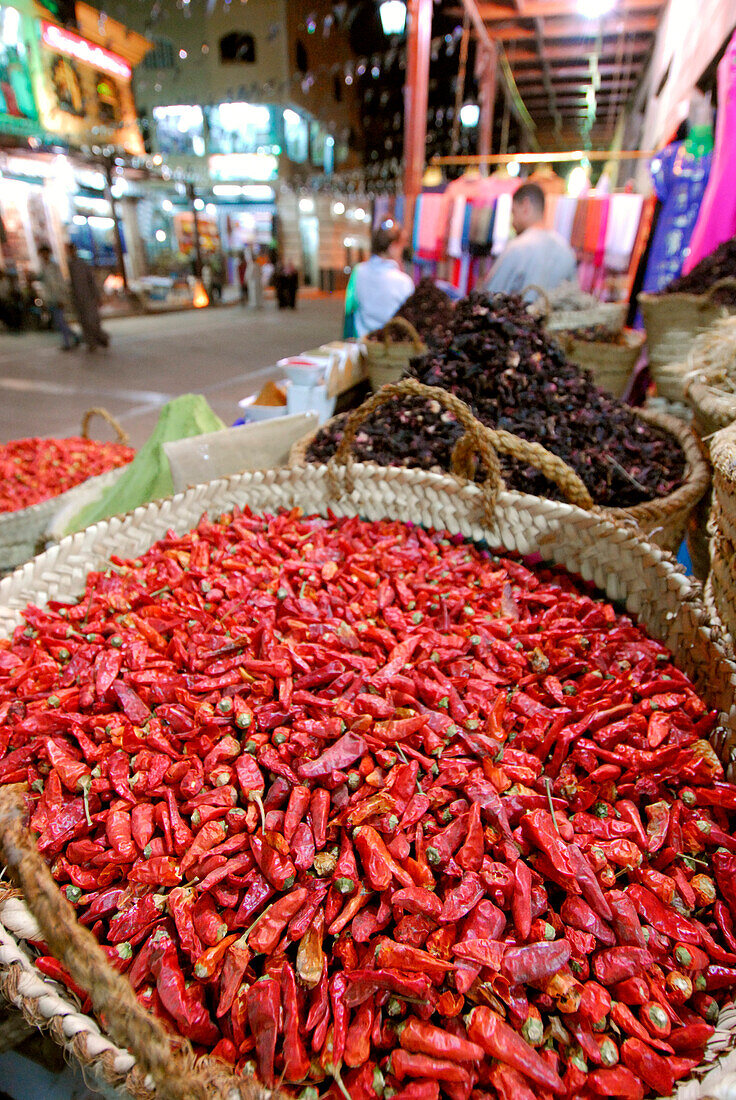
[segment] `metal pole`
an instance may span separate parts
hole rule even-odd
[[[193,230],[195,253],[195,276],[201,279],[203,266],[199,229],[198,214],[195,204],[196,195],[193,183],[187,183],[187,196],[192,205],[193,221]]]
[[[491,155],[498,67],[497,51],[494,44],[493,48],[481,50],[479,61],[479,72],[480,106],[478,151],[481,156]],[[487,168],[485,164],[481,169],[482,174],[487,174]]]
[[[421,191],[426,154],[426,138],[433,0],[409,0],[408,11],[408,55],[406,80],[404,92],[405,98],[404,161],[405,224],[408,231],[412,231],[416,200]]]
[[[112,191],[113,183],[112,161],[108,158],[104,162],[108,199],[110,203],[114,227],[114,238],[117,263],[122,278],[124,291],[126,298],[130,294],[124,259],[124,247],[116,201]]]

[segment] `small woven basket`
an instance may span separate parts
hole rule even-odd
[[[595,327],[604,328],[614,335],[622,330],[629,307],[627,302],[608,303],[600,302],[586,308],[576,309],[556,309],[550,296],[543,288],[531,283],[522,292],[523,298],[529,290],[538,293],[538,302],[533,303],[530,312],[541,318],[544,326],[548,332],[555,334],[571,333]]]
[[[20,622],[28,601],[42,607],[49,599],[66,600],[80,596],[89,570],[104,568],[112,555],[135,558],[161,537],[190,531],[204,511],[220,514],[236,506],[264,514],[299,506],[307,514],[388,518],[441,529],[468,539],[561,565],[596,585],[610,600],[618,601],[672,651],[678,664],[721,717],[712,744],[727,765],[736,741],[736,667],[713,635],[697,588],[658,547],[642,540],[634,529],[593,510],[502,490],[494,445],[508,446],[507,433],[493,432],[474,423],[468,409],[459,402],[452,406],[466,430],[453,455],[459,468],[478,452],[489,477],[482,487],[450,475],[352,462],[348,451],[360,418],[353,416],[338,454],[330,465],[249,473],[209,483],[91,527],[68,538],[0,582],[0,635],[9,636]],[[234,1077],[223,1065],[204,1058],[195,1061],[184,1043],[177,1050],[159,1022],[139,1006],[125,978],[113,971],[90,932],[77,924],[70,905],[59,891],[24,825],[23,806],[12,787],[0,790],[0,841],[10,872],[23,889],[22,897],[7,888],[0,896],[0,990],[34,1025],[46,1028],[86,1070],[138,1100],[266,1100],[267,1094],[254,1082]],[[677,1087],[676,1100],[707,1094],[734,1065],[733,1044],[736,1012],[725,1009],[697,1077]],[[80,1011],[73,998],[37,970],[25,943],[42,938],[88,994],[104,1029]],[[558,460],[527,443],[527,458],[551,464],[568,491],[579,492],[579,479]]]
[[[381,340],[370,334],[365,341],[366,366],[371,387],[375,393],[384,385],[398,381],[407,369],[411,360],[426,354],[427,349],[413,325],[402,317],[395,317],[383,329],[384,334]],[[401,333],[404,338],[397,340],[391,338],[391,331]]]
[[[674,437],[685,454],[685,471],[682,485],[667,496],[627,508],[600,508],[601,513],[619,521],[636,523],[642,532],[663,548],[676,553],[684,539],[689,516],[708,488],[710,481],[709,469],[700,449],[698,438],[688,426],[679,420],[662,413],[645,410],[636,410],[641,419]],[[428,397],[428,391],[439,401],[445,391],[425,387],[410,378],[395,385],[388,391],[372,396],[356,413],[361,413],[361,421],[387,400],[392,400],[407,395]],[[290,452],[289,465],[298,468],[307,464],[307,451],[317,433],[313,432],[295,444]]]
[[[42,547],[44,533],[53,516],[81,486],[75,486],[65,492],[26,508],[0,514],[0,573],[9,571],[31,558]],[[104,408],[92,408],[84,414],[81,433],[83,438],[89,439],[89,425],[93,416],[99,415],[109,423],[118,434],[119,442],[125,445],[129,444],[129,436],[119,424]],[[100,490],[104,489],[107,473],[80,483],[92,491],[100,479]]]
[[[736,287],[736,279],[719,280],[707,293],[700,295],[681,293],[655,295],[642,293],[637,298],[645,322],[650,373],[660,395],[674,402],[683,401],[684,374],[687,370],[683,363],[696,337],[710,327],[720,318],[736,313],[736,306],[723,306],[712,300],[719,289]]]
[[[590,341],[578,338],[571,332],[561,341],[568,359],[591,372],[597,385],[617,397],[621,397],[625,391],[632,373],[640,357],[645,339],[644,334],[630,329],[623,329],[620,341]]]

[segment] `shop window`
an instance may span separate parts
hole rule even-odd
[[[172,41],[164,38],[154,38],[154,48],[144,58],[142,62],[142,67],[148,69],[173,69],[175,65],[175,56],[174,47]]]
[[[305,75],[308,70],[308,60],[306,48],[301,41],[296,41],[296,67],[298,71]]]
[[[221,38],[219,42],[220,58],[222,63],[256,63],[256,50],[254,37],[250,34],[234,31]]]
[[[229,102],[207,109],[210,153],[219,154],[255,154],[272,153],[278,138],[275,113],[273,109],[266,105],[243,102]]]

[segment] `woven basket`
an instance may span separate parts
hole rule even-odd
[[[703,439],[736,422],[736,394],[730,393],[694,378],[685,381],[684,395],[694,412],[694,428]]]
[[[248,473],[210,483],[93,526],[70,537],[0,581],[0,634],[8,636],[22,620],[23,609],[30,600],[41,607],[50,599],[67,600],[81,595],[88,571],[103,568],[112,555],[135,558],[167,533],[183,534],[195,525],[204,511],[219,514],[236,506],[260,513],[299,506],[308,514],[389,518],[444,529],[471,540],[529,555],[536,554],[592,582],[612,600],[618,601],[673,652],[676,660],[721,718],[713,745],[727,764],[736,741],[736,667],[713,637],[697,588],[658,547],[642,540],[633,528],[615,523],[600,513],[517,493],[499,492],[500,479],[490,440],[504,436],[474,425],[455,448],[458,463],[477,447],[491,477],[484,486],[431,472],[354,463],[345,455],[345,465],[315,466]],[[111,970],[89,932],[78,926],[23,825],[14,789],[0,790],[0,837],[11,871],[22,884],[27,903],[8,889],[0,898],[0,990],[35,1025],[47,1028],[84,1067],[110,1085],[123,1086],[131,1097],[191,1100],[242,1097],[265,1099],[263,1091],[203,1059],[194,1064],[187,1050],[173,1051],[162,1027],[138,1005],[126,980]],[[726,1009],[707,1050],[700,1077],[680,1085],[675,1097],[684,1100],[709,1092],[736,1063],[736,1055],[729,1054],[736,1025],[736,1012]],[[24,943],[43,938],[90,996],[97,1014],[106,1020],[105,1031],[77,1009],[72,997],[37,971]]]
[[[636,414],[651,425],[659,428],[675,438],[685,454],[686,466],[682,485],[668,496],[628,508],[600,508],[601,513],[619,521],[636,522],[643,533],[663,548],[676,553],[684,539],[689,516],[709,486],[710,480],[709,468],[701,452],[698,439],[690,428],[681,421],[662,413],[638,409]],[[442,402],[445,391],[422,386],[413,380],[404,380],[382,394],[383,400],[390,400],[403,395],[428,396],[431,388],[431,396]],[[307,463],[306,453],[317,432],[311,433],[292,447],[289,461],[291,467],[301,467]],[[383,402],[375,395],[353,413],[351,418],[359,417],[358,424]]]
[[[645,339],[645,334],[625,328],[622,333],[624,342],[585,341],[569,334],[561,341],[568,359],[591,372],[597,385],[617,397],[621,397],[625,391],[631,375],[641,354]]]
[[[42,545],[44,532],[51,519],[81,486],[75,486],[65,492],[21,510],[0,514],[0,573],[11,570],[31,558]],[[84,414],[81,433],[83,438],[89,439],[89,424],[93,416],[99,415],[114,427],[122,444],[129,444],[129,437],[115,419],[104,409],[94,407]],[[80,483],[90,490],[104,489],[107,473]]]
[[[535,291],[539,297],[539,305],[535,302],[530,310],[535,315],[540,317],[546,330],[551,333],[568,333],[600,326],[615,334],[619,333],[624,325],[629,306],[627,302],[615,303],[599,302],[594,306],[577,310],[571,309],[556,309],[547,292],[543,288],[531,283],[520,293],[523,298],[528,291]]]
[[[371,387],[375,392],[386,384],[398,381],[406,370],[412,359],[426,354],[427,348],[414,327],[405,318],[395,317],[385,327],[383,340],[370,335],[365,340],[366,367]],[[392,340],[388,329],[397,330],[409,339]]]
[[[683,401],[683,376],[687,369],[682,362],[687,356],[694,340],[720,318],[736,312],[736,306],[722,306],[713,302],[713,296],[717,290],[736,285],[734,279],[723,279],[713,285],[705,295],[681,293],[655,295],[641,293],[638,298],[646,329],[650,373],[660,395],[672,401]]]

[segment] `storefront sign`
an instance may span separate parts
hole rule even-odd
[[[24,31],[24,20],[17,9],[9,6],[0,6],[0,132],[30,135],[39,133],[38,116],[28,65],[28,55]]]
[[[228,154],[210,156],[209,161],[210,175],[213,180],[229,181],[238,180],[269,181],[275,179],[278,173],[278,158],[271,154],[232,153]]]
[[[101,71],[130,82],[132,71],[130,65],[119,56],[59,26],[42,21],[42,41],[47,47],[56,52],[67,56]]]

